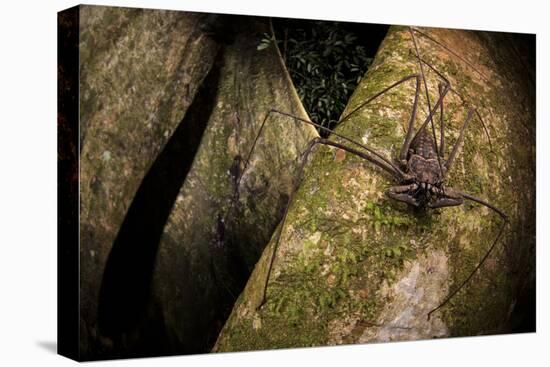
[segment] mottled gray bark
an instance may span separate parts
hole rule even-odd
[[[468,127],[464,144],[448,177],[448,186],[458,188],[488,201],[508,214],[510,221],[499,244],[471,281],[444,307],[427,319],[427,314],[466,278],[489,248],[502,223],[501,218],[488,208],[469,202],[461,206],[431,211],[423,215],[386,197],[383,192],[394,182],[389,174],[362,159],[340,150],[319,146],[311,157],[304,179],[290,208],[267,289],[267,302],[258,310],[269,261],[275,242],[272,237],[216,342],[215,351],[230,351],[418,339],[505,332],[521,290],[534,284],[535,173],[535,124],[533,88],[507,36],[502,34],[439,29],[422,29],[434,39],[415,33],[421,56],[443,74],[464,99],[452,94],[445,99],[447,155],[456,139],[469,105],[477,107],[491,137],[492,151],[478,117]],[[372,147],[389,158],[396,157],[403,141],[414,95],[414,79],[361,110],[336,128],[338,132]],[[420,73],[409,28],[392,27],[377,54],[373,64],[352,96],[344,115],[379,91],[407,75]],[[432,107],[437,98],[438,76],[425,67]],[[427,114],[426,96],[422,91],[417,122],[422,122]],[[433,41],[450,46],[451,53]],[[467,63],[452,53],[459,54]]]

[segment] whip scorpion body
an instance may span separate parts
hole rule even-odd
[[[316,138],[309,142],[302,155],[298,170],[298,183],[291,192],[278,230],[274,238],[275,243],[271,255],[263,289],[262,301],[257,308],[261,307],[266,301],[266,293],[271,272],[290,204],[301,180],[306,163],[315,146],[324,145],[337,148],[362,158],[390,174],[394,179],[396,184],[387,189],[386,194],[391,199],[405,203],[419,210],[423,210],[462,205],[466,199],[472,201],[491,209],[503,219],[497,235],[489,248],[478,264],[464,280],[436,307],[427,314],[429,320],[431,314],[445,305],[472,277],[483,264],[498,242],[508,221],[507,215],[500,209],[484,200],[452,187],[446,186],[446,174],[451,168],[463,141],[466,128],[474,116],[478,117],[488,137],[488,131],[476,108],[470,107],[460,130],[459,135],[448,156],[445,155],[444,117],[443,119],[444,97],[450,92],[462,98],[460,94],[452,88],[450,82],[432,66],[421,58],[414,35],[415,29],[409,28],[414,43],[415,55],[420,67],[420,73],[405,77],[372,96],[342,118],[338,123],[341,123],[373,101],[392,89],[404,83],[414,80],[416,89],[412,110],[408,123],[405,138],[395,163],[373,149],[315,122],[310,121],[273,108],[266,114],[244,163],[244,167],[237,181],[237,188],[247,166],[257,142],[269,117],[273,114],[289,117],[296,122],[309,124],[329,133],[331,137],[338,137],[343,142],[338,142],[324,138]],[[442,81],[438,84],[439,96],[434,106],[431,106],[427,82],[423,72],[425,65],[438,74]],[[417,115],[419,97],[423,82],[428,108],[428,115],[415,133],[415,123]],[[439,110],[440,142],[437,143],[433,119]],[[431,125],[431,132],[427,127]]]

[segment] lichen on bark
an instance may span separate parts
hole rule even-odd
[[[502,46],[502,34],[439,29],[421,29],[415,35],[421,56],[445,76],[464,99],[450,93],[445,100],[447,155],[456,140],[470,105],[477,108],[490,134],[491,146],[478,118],[469,125],[464,144],[448,176],[448,184],[486,200],[508,214],[510,221],[498,246],[474,277],[448,304],[428,320],[427,313],[441,302],[473,270],[496,236],[502,221],[497,214],[485,207],[467,201],[463,206],[418,213],[385,197],[384,192],[394,182],[388,173],[351,154],[320,146],[312,156],[303,181],[291,205],[267,288],[267,302],[258,310],[269,260],[275,243],[272,237],[218,338],[214,351],[230,351],[416,339],[504,332],[520,290],[534,278],[534,179],[535,170],[533,93],[515,64],[511,49]],[[381,97],[338,126],[337,132],[370,146],[389,158],[396,157],[403,141],[414,95],[414,84],[411,80]],[[420,72],[409,27],[392,27],[380,48],[371,67],[352,96],[344,115],[380,90],[407,75]],[[437,99],[439,76],[424,66],[432,107]],[[422,89],[417,125],[424,120],[428,110],[425,93]],[[451,48],[451,52],[438,45],[435,40]],[[520,100],[526,107],[526,111],[517,107]]]

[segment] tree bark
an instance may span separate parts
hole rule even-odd
[[[276,47],[256,50],[263,35],[270,32],[267,21],[262,19],[241,18],[234,23],[235,40],[223,49],[216,66],[218,74],[216,83],[208,86],[215,91],[211,103],[213,107],[191,170],[176,199],[162,237],[154,274],[153,297],[162,307],[162,314],[173,349],[179,353],[204,352],[212,347],[218,334],[278,222],[295,181],[297,164],[306,144],[318,134],[312,126],[296,123],[291,118],[270,114],[247,166],[246,161],[262,124],[271,108],[282,110],[304,119],[308,117],[299,100]]]
[[[477,108],[490,134],[491,146],[477,116],[468,126],[464,143],[448,176],[447,186],[459,189],[486,200],[506,213],[510,220],[498,245],[472,279],[443,307],[427,318],[428,312],[438,306],[475,268],[497,235],[502,219],[492,210],[472,202],[460,206],[419,213],[386,197],[383,192],[395,182],[389,174],[357,156],[320,145],[311,157],[302,182],[291,204],[267,288],[267,301],[259,310],[269,262],[275,243],[274,236],[261,257],[222,331],[213,350],[219,352],[419,339],[509,332],[515,306],[526,290],[534,288],[535,208],[535,132],[534,87],[515,50],[513,36],[504,34],[442,29],[421,29],[414,33],[421,56],[445,76],[462,97],[450,93],[445,100],[446,158],[455,142],[470,105]],[[414,78],[381,97],[338,126],[337,132],[372,147],[389,158],[396,157],[403,142],[414,95]],[[377,53],[374,62],[349,101],[344,116],[376,93],[407,75],[420,73],[410,28],[392,27]],[[441,77],[424,65],[432,109],[437,99]],[[416,128],[423,122],[428,110],[423,84]]]
[[[174,132],[192,101],[200,85],[210,69],[219,46],[209,38],[193,31],[200,19],[199,15],[184,16],[179,12],[88,6],[81,6],[80,11],[80,260],[81,291],[80,296],[80,345],[83,358],[95,356],[112,346],[112,341],[103,338],[98,329],[98,305],[100,289],[107,260],[131,203],[147,172]]]
[[[88,359],[209,351],[244,283],[278,221],[294,180],[292,169],[304,144],[317,134],[311,127],[292,123],[291,118],[271,117],[243,178],[235,200],[235,178],[244,168],[244,161],[268,109],[277,108],[307,118],[275,47],[259,51],[255,49],[268,28],[265,20],[239,21],[222,16],[182,12],[82,6],[80,10],[80,133],[80,208],[81,358]]]

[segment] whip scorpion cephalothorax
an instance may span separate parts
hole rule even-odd
[[[440,208],[462,205],[466,199],[487,207],[500,216],[503,220],[497,234],[485,254],[474,269],[444,299],[439,305],[431,310],[427,315],[429,320],[432,313],[444,306],[460,289],[464,287],[483,264],[497,244],[508,221],[507,215],[500,209],[486,201],[458,189],[446,185],[446,176],[455,161],[469,123],[476,117],[482,124],[490,144],[489,134],[477,109],[465,103],[461,94],[452,87],[448,79],[429,63],[421,58],[414,32],[424,33],[411,27],[410,32],[415,49],[411,53],[418,63],[420,72],[404,77],[367,99],[342,118],[338,123],[344,122],[374,100],[396,87],[409,82],[415,82],[415,92],[413,104],[404,139],[395,162],[366,145],[349,138],[320,124],[272,108],[266,115],[260,127],[253,144],[244,162],[244,166],[236,183],[237,191],[241,179],[247,167],[259,137],[262,133],[264,126],[271,116],[275,114],[288,117],[290,121],[312,125],[328,133],[330,137],[339,138],[339,142],[326,138],[316,138],[310,141],[303,153],[298,169],[298,185],[301,180],[306,163],[315,146],[324,145],[336,148],[357,156],[375,165],[388,173],[393,177],[395,184],[387,189],[386,195],[390,198],[421,210]],[[444,97],[450,92],[459,97],[467,107],[468,113],[460,129],[458,137],[448,155],[445,150]],[[274,238],[274,243],[263,288],[262,300],[258,308],[266,302],[266,293],[270,276],[290,204],[297,189],[297,184],[289,196],[280,225]],[[433,106],[431,106],[424,66],[436,73],[441,81],[438,86],[438,98]],[[428,110],[427,116],[419,128],[415,130],[419,98],[422,88],[425,92]],[[437,143],[434,117],[439,114],[440,141]]]

